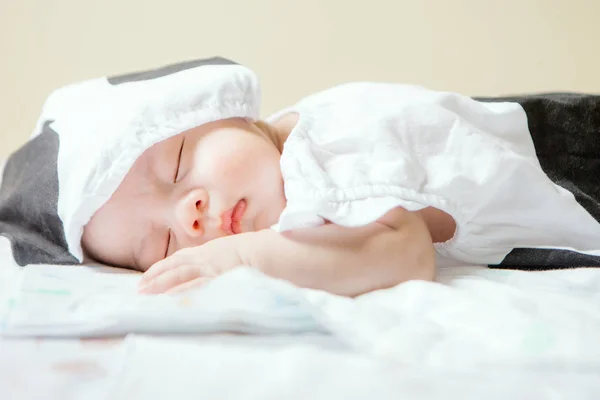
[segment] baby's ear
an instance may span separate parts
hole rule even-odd
[[[278,142],[278,136],[277,132],[269,123],[262,120],[249,120],[248,122],[259,135],[269,138],[276,146]]]
[[[250,122],[255,126],[255,128],[259,130],[263,133],[270,135],[276,135],[277,133],[277,129],[271,124],[270,123],[263,120],[255,120]]]
[[[298,123],[299,115],[293,111],[280,116],[270,122],[262,120],[258,120],[254,121],[254,124],[262,133],[267,135],[279,149],[282,152],[283,145],[286,141],[292,131]]]

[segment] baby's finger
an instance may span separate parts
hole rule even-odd
[[[159,275],[170,269],[173,269],[181,265],[181,261],[174,254],[152,265],[148,270],[144,272],[140,281],[140,286],[146,284],[150,281],[155,278]]]
[[[196,287],[201,286],[207,283],[213,279],[212,277],[200,277],[174,287],[170,289],[165,292],[167,294],[174,294],[181,293]]]
[[[200,277],[198,267],[190,264],[179,266],[165,271],[159,275],[145,282],[139,288],[139,293],[150,294],[155,294],[162,293],[169,289]]]

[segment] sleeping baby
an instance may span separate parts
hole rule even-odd
[[[144,271],[139,290],[143,293],[172,293],[198,286],[242,264],[300,286],[353,296],[416,279],[434,280],[436,263],[446,259],[458,263],[533,270],[600,265],[600,197],[598,180],[600,145],[600,98],[591,95],[557,94],[480,99],[408,85],[377,83],[350,83],[316,93],[262,121],[258,115],[259,89],[253,72],[226,59],[214,58],[79,85],[48,102],[37,129],[58,136],[57,166],[58,186],[56,212],[62,227],[62,248],[79,263],[86,256],[104,263]],[[83,156],[77,146],[98,149]],[[81,127],[90,130],[82,141]]]

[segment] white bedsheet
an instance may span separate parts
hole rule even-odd
[[[13,265],[6,239],[0,239],[0,325],[5,336],[0,342],[0,393],[10,393],[6,398],[99,398],[122,399],[194,398],[199,395],[210,398],[403,398],[419,399],[438,398],[591,399],[600,396],[600,269],[586,269],[534,273],[492,270],[478,267],[440,268],[437,283],[411,282],[351,300],[316,291],[302,290],[243,268],[233,272],[201,290],[174,298],[166,296],[137,296],[134,288],[139,276],[101,268],[38,266],[21,269]],[[257,336],[213,334],[207,335],[152,337],[148,333],[217,332],[224,330],[277,333]],[[124,340],[35,339],[31,336],[95,336],[116,335],[133,331],[146,334],[130,335]]]
[[[598,398],[598,376],[588,372],[562,372],[540,369],[498,369],[493,367],[461,370],[388,362],[335,348],[324,338],[305,336],[241,336],[217,334],[194,338],[159,338],[131,335],[124,339],[80,340],[13,340],[0,342],[0,391],[3,399],[86,399],[135,400],[172,399],[287,399],[294,400],[317,399],[458,399],[521,400],[541,399],[590,400]]]

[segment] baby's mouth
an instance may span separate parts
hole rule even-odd
[[[221,230],[229,235],[232,235],[242,233],[241,225],[241,221],[245,212],[246,208],[246,200],[240,199],[233,208],[229,210],[222,214],[221,219]]]

